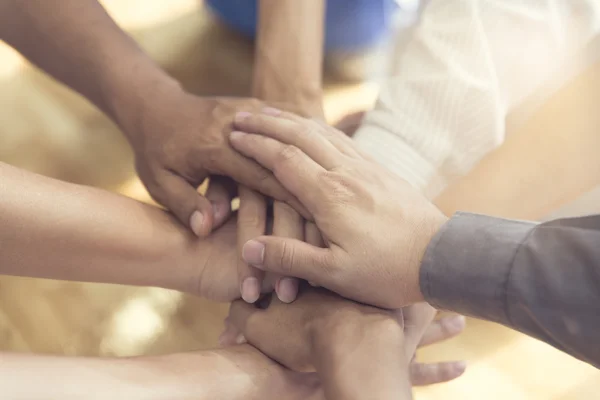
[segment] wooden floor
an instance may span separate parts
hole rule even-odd
[[[7,350],[79,355],[126,355],[169,352],[211,347],[215,345],[227,307],[162,289],[67,283],[3,277],[0,281],[0,350]],[[147,202],[148,196],[133,174],[131,153],[115,126],[83,100],[48,79],[25,63],[8,48],[0,47],[0,160],[50,176],[118,191]],[[470,321],[466,333],[451,342],[429,348],[419,356],[424,359],[466,359],[470,365],[464,377],[452,383],[418,390],[417,399],[585,399],[600,398],[600,372],[536,341],[498,326],[478,321]],[[208,94],[248,94],[251,69],[251,49],[249,44],[216,25],[194,0],[104,0],[108,9],[162,65],[194,92]],[[375,98],[377,88],[368,85],[357,87],[332,87],[328,90],[326,108],[329,119],[334,120],[348,112],[369,106]]]

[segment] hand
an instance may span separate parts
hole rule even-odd
[[[137,173],[154,199],[175,214],[182,224],[191,228],[197,236],[206,236],[215,227],[225,221],[231,211],[229,193],[232,187],[217,185],[207,192],[206,199],[197,192],[197,188],[209,175],[226,176],[276,199],[295,204],[297,209],[302,209],[296,200],[277,182],[269,171],[232,150],[227,141],[227,136],[230,131],[234,113],[241,110],[257,110],[265,104],[255,99],[213,98],[202,98],[186,93],[178,87],[170,87],[158,96],[145,102],[145,108],[137,121],[122,124],[135,153]]]
[[[406,347],[415,348],[414,341],[418,341],[417,349],[423,347],[450,339],[462,333],[465,327],[465,317],[457,315],[449,316],[433,321],[432,320],[436,313],[435,309],[426,303],[420,303],[403,308],[405,336],[409,342]],[[410,364],[410,379],[413,386],[425,386],[450,381],[459,377],[464,373],[466,366],[465,362],[461,361],[440,362],[427,364],[417,362],[415,352]]]
[[[264,270],[305,279],[352,299],[385,308],[395,309],[424,300],[419,285],[419,269],[428,243],[448,219],[419,193],[403,180],[361,153],[345,135],[331,127],[287,113],[270,111],[268,113],[237,116],[235,124],[240,131],[231,133],[230,140],[234,148],[274,172],[276,177],[311,213],[328,247],[324,250],[297,240],[263,236],[246,243],[243,249],[243,256],[246,262]]]
[[[234,302],[230,310],[229,322],[243,333],[248,342],[279,363],[294,370],[306,372],[316,370],[323,384],[327,398],[352,398],[341,394],[355,391],[353,398],[365,398],[357,393],[367,393],[374,398],[387,398],[388,393],[411,393],[408,381],[408,365],[415,349],[405,346],[413,342],[415,347],[418,341],[404,338],[401,313],[381,310],[349,301],[323,289],[310,288],[305,284],[294,303],[286,305],[272,296],[260,302],[261,309],[240,301]]]
[[[237,214],[234,214],[226,223],[204,239],[200,239],[190,234],[186,234],[184,244],[178,248],[182,249],[169,260],[171,267],[180,268],[188,268],[188,273],[182,275],[188,277],[179,289],[214,301],[225,302],[232,301],[240,297],[238,274],[237,230],[240,223]],[[261,292],[269,292],[273,290],[276,278],[274,274],[267,274],[266,279],[262,280]]]
[[[400,336],[402,323],[393,312],[380,310],[375,308],[348,301],[324,289],[305,287],[294,303],[287,305],[276,298],[268,295],[256,306],[237,301],[231,305],[228,322],[251,344],[273,359],[290,369],[302,372],[313,372],[320,356],[316,348],[344,347],[343,341],[355,344],[367,330],[375,332],[376,328],[389,327],[391,332],[397,327]]]
[[[450,339],[462,333],[465,327],[465,320],[463,316],[449,316],[433,321],[436,311],[426,303],[420,303],[401,310],[404,320],[404,331],[408,342],[407,346],[411,348],[420,348]],[[441,362],[428,364],[416,362],[416,352],[412,358],[409,369],[410,379],[413,386],[425,386],[449,381],[458,378],[464,373],[466,366],[464,362],[460,361]],[[246,339],[240,330],[230,322],[232,318],[228,317],[225,322],[226,329],[219,339],[219,343],[223,346],[246,343]],[[415,347],[415,341],[419,342]],[[426,328],[424,332],[422,327]]]

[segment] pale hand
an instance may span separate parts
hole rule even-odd
[[[292,239],[262,236],[245,244],[243,254],[245,261],[258,268],[288,276],[298,277],[315,283],[348,298],[385,308],[396,309],[424,300],[419,285],[419,271],[421,262],[430,240],[448,219],[423,196],[406,182],[362,153],[345,134],[327,125],[273,109],[265,109],[261,114],[238,113],[235,122],[237,131],[231,132],[230,141],[235,149],[273,172],[278,181],[297,198],[312,215],[326,243],[325,249]]]

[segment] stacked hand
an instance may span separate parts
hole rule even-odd
[[[346,300],[323,289],[309,288],[305,286],[294,303],[286,305],[274,297],[265,297],[257,307],[240,301],[233,302],[227,322],[227,329],[221,338],[221,344],[228,344],[248,342],[282,365],[299,372],[318,372],[326,392],[332,390],[331,386],[353,386],[352,379],[361,379],[356,374],[360,371],[366,375],[373,370],[380,371],[386,367],[393,373],[389,378],[403,383],[409,388],[408,378],[413,385],[424,385],[453,379],[462,374],[465,366],[461,363],[419,364],[412,362],[417,346],[429,344],[459,334],[464,325],[460,317],[450,317],[430,325],[435,312],[429,305],[421,304],[397,311],[386,311]]]
[[[292,204],[298,210],[304,209],[263,166],[233,151],[226,138],[232,129],[232,120],[235,112],[241,110],[254,111],[264,107],[264,103],[255,99],[222,98],[204,98],[189,94],[177,87],[169,87],[163,94],[160,102],[148,101],[147,107],[137,121],[128,123],[125,129],[135,154],[137,172],[153,198],[168,209],[186,226],[190,227],[197,236],[205,236],[226,220],[231,211],[231,199],[236,195],[237,185],[225,177],[229,177],[240,183],[273,198]],[[205,198],[196,190],[209,175],[214,177]]]
[[[144,103],[146,107],[133,122],[129,121],[123,126],[134,150],[138,174],[153,198],[172,212],[183,225],[189,227],[198,237],[204,237],[224,223],[231,214],[231,200],[238,195],[242,199],[238,216],[238,252],[247,240],[267,233],[267,196],[275,199],[273,234],[302,240],[305,236],[303,221],[297,211],[309,216],[300,203],[273,177],[272,173],[257,163],[235,152],[228,143],[228,136],[232,129],[232,122],[236,110],[256,111],[264,106],[264,102],[254,99],[216,97],[212,98],[202,98],[187,93],[177,86],[170,85],[162,90],[160,102],[151,100]],[[237,290],[248,302],[253,302],[260,296],[262,287],[273,286],[283,300],[292,301],[297,293],[297,281],[293,279],[283,279],[272,274],[266,277],[269,282],[264,284],[265,274],[244,262],[241,257],[235,261],[237,272]],[[209,176],[211,180],[205,198],[196,190]]]
[[[322,248],[298,240],[267,236],[262,236],[245,244],[243,248],[244,260],[255,267],[268,271],[301,278],[327,288],[345,297],[384,308],[397,309],[423,300],[419,285],[419,271],[421,262],[428,244],[447,218],[407,183],[360,152],[344,134],[331,127],[287,113],[267,108],[262,114],[239,113],[235,122],[237,130],[231,133],[230,142],[235,149],[273,172],[278,181],[310,212],[327,245]]]

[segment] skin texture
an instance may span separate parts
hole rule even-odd
[[[294,240],[271,237],[260,237],[244,245],[243,254],[246,261],[264,270],[300,277],[332,290],[348,298],[386,308],[396,309],[423,300],[419,285],[419,270],[422,257],[431,238],[447,220],[440,211],[404,181],[360,152],[346,135],[332,127],[276,110],[268,109],[260,114],[239,113],[235,120],[238,131],[231,134],[230,140],[234,148],[271,170],[285,187],[296,195],[311,213],[328,247],[324,249]]]
[[[117,359],[113,358],[84,358],[41,356],[4,353],[0,355],[0,372],[3,377],[1,386],[3,395],[12,400],[28,400],[58,398],[63,400],[82,399],[175,400],[243,400],[279,399],[282,393],[286,393],[286,399],[296,399],[325,400],[315,374],[302,374],[290,371],[273,362],[248,344],[225,349],[184,353],[161,356]],[[37,384],[30,385],[33,378]]]
[[[408,365],[422,332],[429,322],[423,319],[414,331],[415,338],[405,335],[403,313],[387,311],[351,302],[323,289],[310,288],[306,284],[294,303],[287,305],[272,297],[269,305],[261,305],[264,310],[239,300],[232,305],[229,316],[231,324],[240,329],[248,341],[270,357],[293,370],[308,372],[315,370],[321,379],[326,397],[330,399],[359,399],[372,398],[385,399],[412,398],[408,372]],[[377,374],[373,374],[373,368],[377,368]]]
[[[164,210],[119,195],[96,189],[67,183],[34,174],[0,163],[0,241],[3,245],[0,255],[0,274],[81,281],[164,287],[184,291],[219,301],[230,301],[239,297],[237,276],[236,229],[235,215],[206,239],[199,239]]]
[[[149,58],[130,37],[119,28],[96,0],[8,0],[0,2],[0,37],[47,73],[83,95],[111,118],[123,130],[135,153],[137,171],[153,198],[173,212],[180,222],[191,228],[196,235],[204,236],[226,219],[230,205],[222,198],[223,189],[213,190],[206,199],[195,190],[209,175],[233,177],[237,181],[276,199],[288,202],[301,211],[302,207],[264,168],[232,151],[227,142],[234,112],[242,110],[256,110],[265,104],[256,99],[202,98],[187,93]],[[215,217],[210,199],[215,202]]]
[[[412,338],[422,337],[416,348],[423,347],[450,339],[462,333],[465,327],[465,320],[464,316],[454,315],[446,316],[426,324],[435,316],[436,311],[424,302],[417,305],[407,307],[403,310],[405,334]],[[449,381],[457,378],[464,373],[466,366],[464,362],[456,361],[424,364],[416,361],[416,355],[414,355],[409,366],[410,381],[413,386],[425,386]],[[229,316],[225,321],[226,328],[219,340],[220,346],[230,346],[235,344],[248,342],[241,331],[236,325],[231,323],[231,319]],[[426,326],[425,333],[421,332],[421,326]]]

